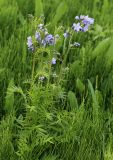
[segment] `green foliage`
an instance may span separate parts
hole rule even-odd
[[[76,86],[80,93],[81,93],[85,90],[85,86],[84,85],[78,77],[76,81]]]
[[[35,0],[35,16],[39,18],[42,14],[43,16],[43,5],[42,0]]]
[[[71,109],[79,108],[78,107],[77,100],[75,94],[71,91],[69,91],[68,94],[68,98],[70,105]]]
[[[6,100],[4,109],[7,110],[5,111],[9,113],[7,114],[11,114],[12,111],[13,113],[14,101],[14,92],[13,92],[9,89],[13,88],[11,87],[14,86],[14,80],[12,79],[9,83],[7,90],[6,96]]]
[[[111,39],[109,38],[107,38],[105,39],[99,43],[97,47],[96,47],[92,53],[92,57],[94,58],[97,57],[97,58],[101,55],[99,54],[103,54],[104,57],[104,53],[108,50],[110,43]]]
[[[102,160],[113,160],[113,115],[113,58],[113,22],[112,18],[113,2],[109,0],[62,0],[64,1],[56,0],[0,0],[0,74],[0,160],[76,160]],[[33,35],[33,39],[38,24],[44,21],[50,33],[60,36],[59,40],[55,47],[50,46],[46,48],[40,47],[37,50],[36,54],[27,51],[26,41],[27,37]],[[74,22],[74,17],[81,14],[88,15],[95,18],[95,25],[91,28],[90,32],[75,34],[69,42],[68,38],[64,40],[63,34]],[[80,42],[81,46],[71,48],[68,43]],[[50,62],[54,55],[57,59],[57,64],[53,66]],[[43,75],[45,77],[45,81],[39,81],[39,77]],[[45,19],[41,19],[44,15]],[[59,23],[61,25],[57,27]]]
[[[52,25],[56,26],[60,19],[63,18],[64,14],[66,14],[67,9],[68,9],[67,5],[65,1],[63,1],[63,2],[59,4],[58,8],[57,8],[55,16],[53,18]]]

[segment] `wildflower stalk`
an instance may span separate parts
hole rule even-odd
[[[61,66],[65,67],[66,61],[71,47],[71,44],[73,37],[74,32],[73,32],[70,38],[68,48],[66,54],[64,58],[63,65]]]
[[[31,76],[32,86],[34,82],[34,76],[35,64],[35,54],[33,54],[32,67],[32,68]]]
[[[66,62],[71,46],[70,48],[73,36],[74,33],[72,33],[69,41],[68,48],[66,54],[65,53],[66,43],[66,39],[68,38],[65,38],[63,47],[63,51],[64,59],[61,65],[59,76],[58,83],[59,84],[62,78],[62,71],[66,64]]]
[[[48,80],[48,84],[46,85],[49,85],[51,75],[52,63],[50,61],[49,67]]]

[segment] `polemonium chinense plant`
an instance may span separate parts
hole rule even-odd
[[[57,28],[55,28],[55,30],[54,34],[49,31],[49,26],[45,26],[43,22],[39,23],[36,23],[36,27],[33,31],[33,34],[28,36],[27,40],[27,44],[29,52],[30,52],[33,57],[32,63],[31,84],[30,90],[28,92],[29,95],[27,109],[28,107],[28,114],[32,115],[30,114],[31,110],[33,110],[34,111],[32,117],[35,121],[39,116],[36,115],[40,113],[39,109],[41,108],[41,112],[44,111],[43,115],[44,113],[45,115],[45,109],[49,108],[54,108],[54,103],[58,102],[59,103],[61,101],[60,105],[65,106],[66,102],[67,93],[65,92],[66,88],[64,86],[64,81],[66,80],[66,76],[68,76],[69,68],[68,62],[67,59],[70,53],[70,50],[76,47],[80,47],[81,45],[79,42],[75,41],[75,36],[81,32],[85,33],[86,32],[90,29],[94,22],[94,19],[87,16],[81,16],[83,15],[75,17],[75,23],[70,27],[66,29],[65,28],[61,26]]]

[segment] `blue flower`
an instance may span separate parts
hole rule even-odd
[[[35,35],[35,39],[39,42],[41,42],[41,37],[40,32],[38,32],[36,31]]]
[[[33,45],[32,41],[32,37],[30,35],[27,39],[27,44],[29,48]]]
[[[50,34],[46,36],[45,39],[46,43],[50,45],[54,45],[55,43],[55,37],[54,39],[53,35]]]
[[[81,20],[84,19],[85,16],[84,15],[80,15],[80,18]]]
[[[70,34],[66,32],[62,35],[66,38],[69,37]]]
[[[88,31],[89,27],[88,23],[87,25],[85,25],[82,29],[83,33],[84,32]]]
[[[56,64],[56,58],[52,58],[52,63],[53,65]]]
[[[76,16],[75,19],[78,20],[79,20],[79,16]]]
[[[84,16],[83,20],[82,21],[83,24],[85,25],[89,24],[90,25],[94,24],[94,19],[89,17],[90,16]]]
[[[45,48],[46,46],[46,40],[44,38],[41,43]]]
[[[82,30],[82,27],[81,27],[80,23],[75,24],[77,23],[73,23],[73,27],[74,31],[78,32]]]
[[[32,38],[30,35],[27,39],[27,43],[28,49],[33,51],[34,49],[33,45]]]

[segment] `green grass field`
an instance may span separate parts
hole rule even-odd
[[[113,160],[113,0],[0,0],[0,160]],[[49,45],[50,41],[46,46],[40,42],[36,40],[34,36],[39,24],[44,24],[50,35],[59,36],[57,43],[55,40],[55,45]],[[87,32],[78,31],[78,33],[72,29],[72,25],[76,22],[75,16],[85,15],[94,18],[94,23]],[[28,50],[27,37],[32,36],[34,50],[32,51]],[[80,46],[72,45],[75,42],[80,43]],[[70,34],[66,37],[62,36],[66,32]],[[43,31],[41,30],[41,35],[44,39]]]

